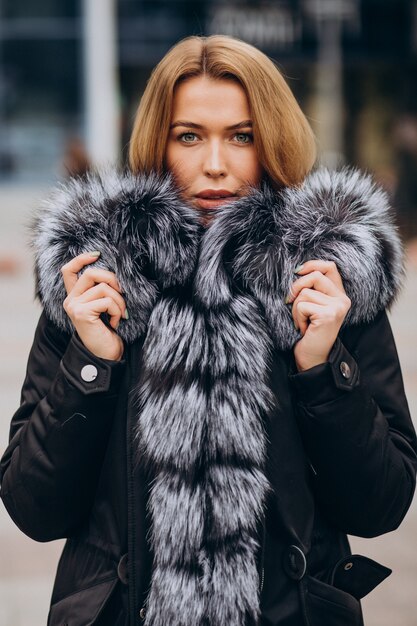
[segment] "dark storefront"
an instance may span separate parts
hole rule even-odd
[[[328,112],[340,107],[340,137],[336,162],[353,163],[374,171],[395,194],[405,216],[417,203],[413,180],[417,178],[417,3],[410,0],[290,0],[237,2],[213,0],[118,0],[116,9],[120,79],[120,101],[122,124],[122,145],[125,153],[133,115],[151,69],[171,45],[186,35],[221,33],[236,36],[259,47],[276,61],[308,116],[319,138],[319,146],[325,153],[327,144],[325,113],[321,103],[323,86],[318,79],[319,63],[333,63],[332,55],[336,55],[340,68],[338,79],[340,95],[327,104]],[[0,175],[2,180],[28,182],[51,179],[62,174],[60,163],[70,137],[85,135],[83,83],[83,3],[69,0],[2,0],[0,11]]]

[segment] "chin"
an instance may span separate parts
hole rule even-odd
[[[208,226],[213,220],[215,216],[215,213],[211,213],[198,211],[200,217],[200,221],[203,226]]]

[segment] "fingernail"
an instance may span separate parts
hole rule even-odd
[[[285,304],[289,304],[291,300],[291,297],[289,296],[288,295],[285,299]]]
[[[101,252],[96,250],[94,251],[86,253],[89,254],[91,256],[96,257],[100,256]]]
[[[296,330],[299,330],[299,328],[297,323],[294,319],[294,325]]]
[[[304,264],[301,264],[299,265],[295,268],[294,273],[299,273],[297,272],[301,271],[304,266]]]
[[[125,310],[124,317],[127,321],[129,318],[129,316],[127,308]]]

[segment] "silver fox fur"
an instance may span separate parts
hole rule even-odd
[[[324,169],[311,173],[300,187],[275,191],[265,182],[246,197],[221,208],[210,226],[204,230],[195,211],[181,200],[171,175],[135,175],[108,171],[89,175],[85,180],[74,180],[56,189],[32,223],[37,292],[50,319],[65,332],[74,330],[62,306],[66,294],[59,268],[79,253],[98,249],[102,253],[95,265],[116,272],[130,316],[117,330],[127,344],[144,335],[142,373],[134,391],[138,418],[135,436],[137,459],[144,459],[153,473],[149,503],[154,562],[145,623],[149,626],[238,626],[256,624],[259,617],[258,530],[270,486],[265,475],[266,438],[263,425],[276,400],[267,384],[272,349],[289,350],[300,337],[293,325],[290,308],[283,302],[295,277],[294,268],[305,260],[317,258],[335,261],[352,305],[344,324],[352,325],[372,320],[380,310],[392,305],[403,279],[402,247],[385,192],[375,185],[370,176],[350,167],[334,173]]]

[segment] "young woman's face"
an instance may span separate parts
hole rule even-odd
[[[216,208],[248,193],[247,185],[258,185],[262,177],[262,168],[258,160],[253,141],[252,126],[248,100],[244,90],[237,82],[225,79],[213,79],[203,76],[197,76],[178,84],[175,91],[170,131],[165,154],[165,167],[173,173],[177,183],[181,186],[183,198],[201,213],[203,223],[208,224]]]

